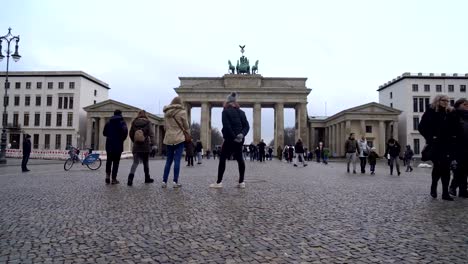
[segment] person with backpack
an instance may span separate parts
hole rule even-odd
[[[298,139],[298,140],[295,145],[295,149],[296,157],[294,164],[294,167],[297,167],[297,163],[300,162],[303,164],[303,167],[306,167],[307,165],[304,160],[304,152],[303,143],[301,139]]]
[[[353,174],[356,174],[356,153],[360,153],[360,149],[358,144],[356,140],[355,139],[355,135],[354,133],[350,133],[348,140],[346,140],[345,145],[345,150],[347,162],[347,173],[351,172],[350,171],[350,164],[352,161],[353,169]]]
[[[107,156],[106,165],[106,173],[105,184],[116,184],[120,183],[117,179],[117,175],[122,152],[123,152],[123,143],[128,135],[128,129],[126,124],[122,116],[122,112],[118,109],[114,111],[114,114],[106,124],[103,131],[103,134],[106,138],[106,152]],[[112,183],[110,178],[112,174]]]
[[[412,165],[412,161],[414,154],[413,150],[412,150],[410,145],[407,145],[404,154],[404,162],[407,168],[406,167],[406,172],[410,172],[413,171]]]
[[[209,186],[211,188],[222,188],[222,182],[226,164],[226,159],[233,154],[234,158],[237,160],[239,172],[239,179],[237,187],[240,188],[245,188],[244,176],[245,170],[245,163],[242,154],[243,144],[246,136],[249,131],[250,127],[245,114],[240,108],[239,104],[237,102],[237,93],[233,92],[227,98],[226,102],[224,103],[222,115],[222,122],[223,126],[222,131],[224,141],[221,149],[220,158],[218,169],[218,176],[217,181]]]
[[[23,150],[22,155],[23,155],[21,164],[22,172],[27,172],[31,171],[27,168],[27,163],[28,163],[31,151],[31,139],[30,141],[31,136],[29,134],[25,134],[23,141]]]
[[[167,147],[167,157],[164,169],[163,180],[161,187],[163,188],[167,188],[167,183],[172,164],[174,161],[174,167],[173,188],[179,188],[183,186],[179,183],[180,163],[183,150],[186,139],[185,134],[189,133],[190,129],[186,111],[179,96],[177,96],[171,101],[170,105],[165,106],[163,109],[165,120],[165,136],[163,142]],[[201,155],[201,143],[199,140],[195,149],[198,155],[199,150]],[[199,164],[201,164],[201,157],[199,157]]]
[[[141,160],[142,164],[143,163],[145,179],[144,183],[152,183],[155,181],[150,177],[149,170],[149,159],[150,153],[155,153],[156,151],[154,132],[152,128],[150,120],[148,118],[145,110],[140,110],[137,115],[137,117],[133,120],[129,134],[130,138],[133,143],[132,154],[133,152],[133,162],[128,178],[127,186],[132,186],[133,184],[134,174]]]

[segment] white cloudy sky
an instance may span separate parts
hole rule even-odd
[[[89,0],[73,1],[51,0],[37,1],[16,0],[1,2],[0,35],[11,25],[14,34],[21,34],[21,61],[12,65],[11,70],[82,70],[110,84],[110,98],[143,108],[156,113],[176,95],[173,88],[179,86],[178,76],[221,76],[227,72],[227,60],[236,60],[240,55],[238,44],[245,44],[249,61],[260,60],[259,73],[267,77],[308,77],[307,86],[313,90],[309,96],[308,111],[310,115],[325,115],[325,101],[328,115],[356,105],[378,100],[377,86],[405,72],[468,72],[467,1],[401,0],[285,1],[215,1],[176,1],[119,1]],[[262,136],[268,142],[273,136],[273,110],[264,109],[262,119]],[[294,126],[294,112],[288,109],[285,113],[285,126]],[[220,127],[220,108],[213,111],[213,127]],[[192,116],[193,121],[199,121],[199,110],[194,109]],[[252,111],[247,109],[248,119],[252,120]]]

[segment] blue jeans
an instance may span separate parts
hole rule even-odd
[[[167,155],[166,162],[164,170],[163,181],[167,183],[168,178],[172,163],[174,160],[174,182],[178,183],[179,174],[180,170],[180,163],[182,154],[184,147],[184,142],[182,142],[176,145],[167,145]]]

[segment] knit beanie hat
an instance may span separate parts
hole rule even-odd
[[[227,102],[229,103],[232,102],[236,102],[237,100],[237,94],[236,92],[232,92],[227,98]]]

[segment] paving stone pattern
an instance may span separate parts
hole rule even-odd
[[[181,170],[182,189],[160,188],[164,160],[154,160],[150,162],[152,176],[158,184],[144,184],[142,166],[138,168],[133,187],[126,187],[126,176],[132,163],[126,159],[121,165],[119,176],[121,185],[104,185],[104,166],[96,173],[77,165],[68,172],[63,171],[63,164],[30,165],[32,172],[24,174],[15,166],[0,167],[0,263],[468,263],[468,200],[445,201],[429,197],[430,170],[417,168],[412,174],[404,173],[400,177],[388,175],[388,169],[383,163],[378,165],[376,176],[344,173],[345,164],[337,162],[326,165],[309,162],[309,167],[295,167],[284,162],[272,161],[265,163],[247,162],[245,189],[234,188],[238,179],[237,163],[228,161],[223,189],[209,189],[208,185],[216,180],[217,161],[204,160],[203,164],[190,168],[183,166]]]

